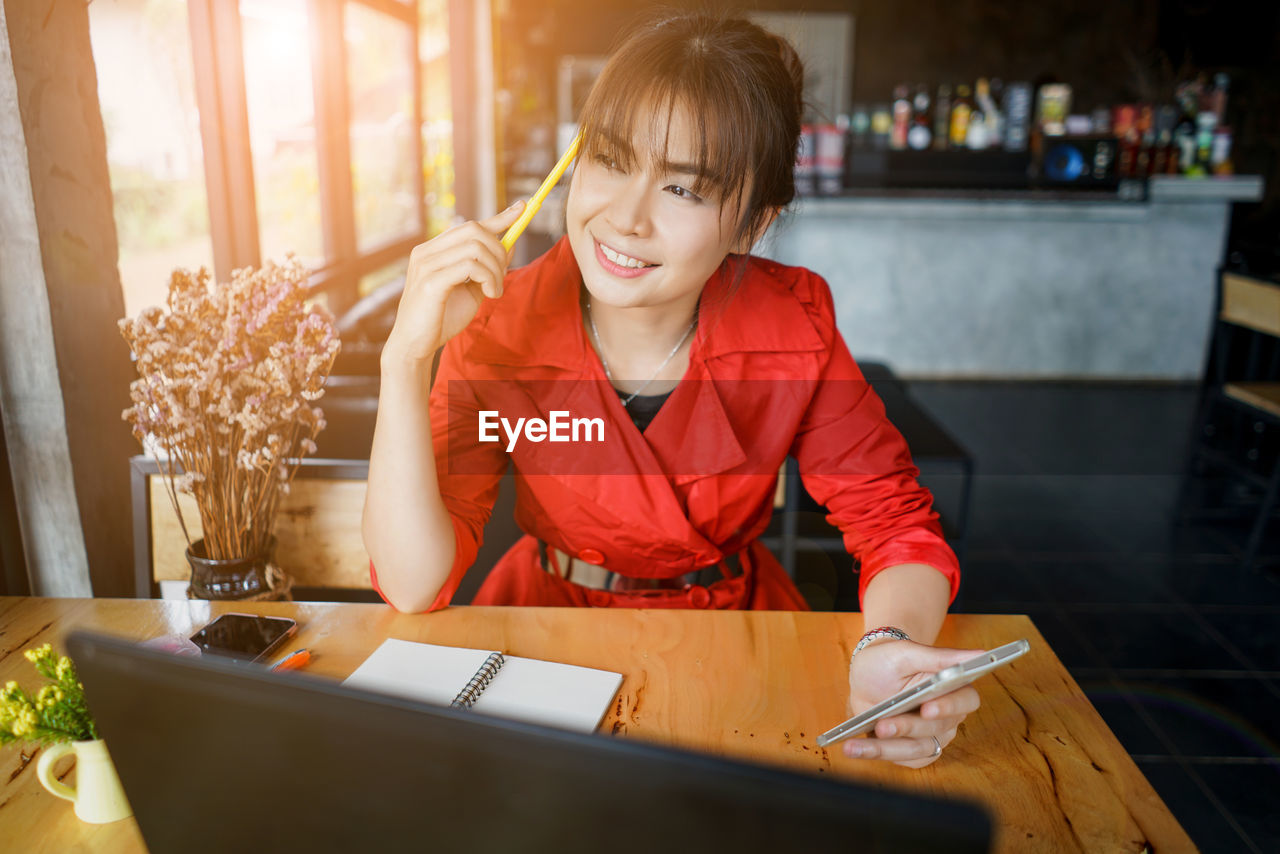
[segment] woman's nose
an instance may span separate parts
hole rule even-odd
[[[650,230],[648,190],[648,182],[642,174],[634,174],[621,184],[606,209],[606,219],[611,227],[620,235],[646,235]]]

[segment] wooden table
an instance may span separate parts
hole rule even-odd
[[[949,615],[937,643],[952,647],[990,648],[1024,636],[1032,642],[1029,655],[977,683],[983,706],[969,717],[941,759],[923,771],[845,757],[841,751],[816,748],[814,736],[845,718],[848,656],[864,629],[861,614],[455,607],[430,615],[403,615],[384,605],[269,603],[239,604],[142,600],[0,598],[0,683],[15,678],[31,688],[40,679],[20,652],[48,641],[58,647],[68,630],[86,627],[140,640],[165,634],[189,635],[219,613],[233,610],[293,616],[301,625],[294,647],[311,647],[315,656],[307,672],[343,679],[387,637],[509,651],[513,654],[616,670],[625,674],[619,697],[600,728],[601,737],[621,736],[785,766],[795,770],[978,800],[991,808],[997,828],[996,851],[1194,851],[1194,846],[1027,617],[1008,615]],[[35,749],[14,744],[0,750],[0,847],[27,852],[145,851],[134,819],[96,827],[76,820],[70,804],[45,792],[35,777]]]

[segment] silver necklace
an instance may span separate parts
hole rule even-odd
[[[621,402],[625,409],[643,390],[649,386],[672,359],[691,334],[697,322],[697,316],[696,311],[694,317],[689,326],[667,356],[650,377],[638,388]],[[585,305],[591,332],[606,376],[612,385],[613,378],[603,351],[603,347],[591,309],[591,305],[588,300]]]

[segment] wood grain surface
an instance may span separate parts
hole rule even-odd
[[[0,598],[0,682],[16,679],[33,686],[38,678],[20,651],[48,641],[58,645],[71,628],[95,629],[138,640],[168,634],[189,635],[220,613],[233,610],[295,617],[300,625],[293,647],[313,650],[309,673],[343,679],[387,637],[468,647],[501,649],[516,655],[616,670],[625,674],[619,696],[600,727],[600,737],[635,738],[856,781],[978,801],[991,810],[997,830],[995,850],[1003,852],[1194,852],[1194,846],[1027,617],[1011,615],[950,615],[938,645],[987,649],[1024,636],[1032,642],[1030,654],[976,683],[983,701],[938,762],[922,770],[847,758],[837,749],[817,748],[814,737],[846,717],[848,655],[864,628],[860,613],[741,612],[522,608],[452,608],[429,615],[403,615],[384,605],[10,598]],[[7,850],[30,852],[145,851],[134,819],[98,826],[78,822],[69,803],[46,793],[35,778],[36,749],[11,745],[0,750],[0,838]]]

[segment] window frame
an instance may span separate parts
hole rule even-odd
[[[338,315],[356,301],[360,278],[409,255],[413,247],[425,239],[426,212],[422,132],[422,75],[419,60],[419,12],[417,0],[307,0],[323,246],[327,261],[312,271],[309,287],[313,295],[325,293],[330,310]],[[401,22],[409,29],[413,88],[413,157],[418,229],[361,252],[357,248],[349,120],[350,89],[345,34],[346,10],[355,3]],[[196,94],[199,112],[216,280],[229,281],[232,269],[261,265],[260,234],[250,142],[240,9],[237,0],[189,0],[188,10]]]

